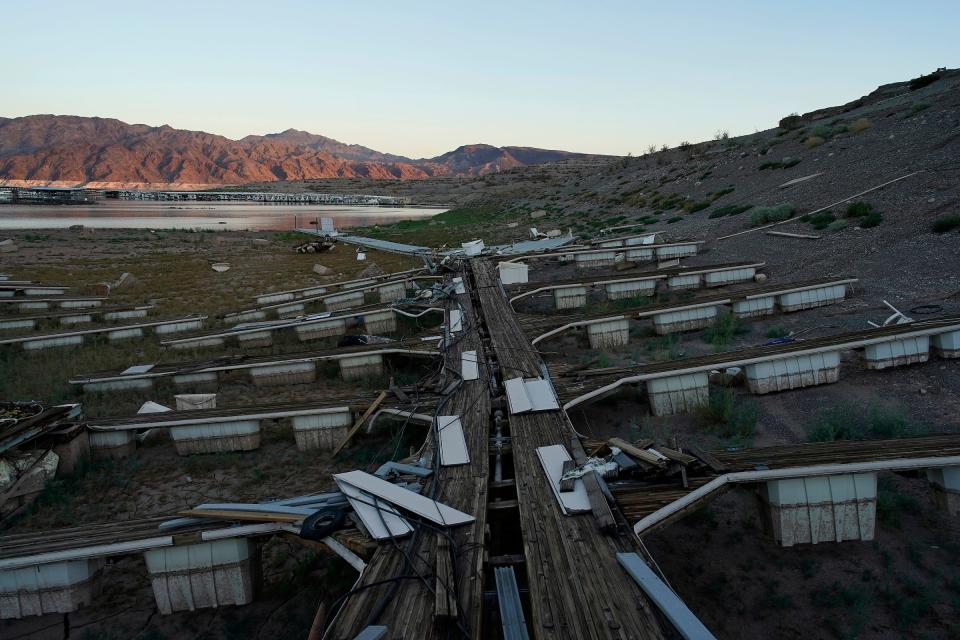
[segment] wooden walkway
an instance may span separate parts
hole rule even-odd
[[[620,527],[613,536],[602,533],[593,515],[563,516],[536,456],[536,447],[557,444],[565,445],[577,459],[582,449],[563,410],[510,416],[510,429],[531,612],[529,622],[534,638],[638,639],[663,637],[658,620],[647,599],[617,563],[616,552],[636,551],[635,540],[627,529]],[[542,361],[526,336],[501,288],[495,264],[475,258],[471,262],[482,310],[503,378],[541,376]]]
[[[447,530],[449,541],[425,527],[410,538],[381,543],[362,576],[361,586],[406,575],[419,575],[425,579],[405,579],[358,591],[345,602],[327,636],[335,640],[352,639],[369,624],[383,624],[389,627],[389,638],[407,639],[461,637],[481,638],[490,637],[482,628],[484,577],[484,533],[486,528],[490,407],[489,386],[481,364],[481,374],[477,380],[463,382],[449,400],[438,408],[439,415],[460,415],[470,459],[470,464],[441,468],[433,480],[437,483],[435,499],[476,517],[474,524]],[[483,347],[476,326],[476,315],[471,299],[470,278],[463,277],[467,293],[455,296],[452,308],[462,308],[464,330],[457,341],[446,349],[444,357],[445,372],[443,379],[446,384],[459,379],[462,351],[477,350],[479,363],[485,362]],[[438,608],[448,608],[451,597],[455,600],[456,616],[436,616]],[[449,567],[450,580],[444,585],[437,577],[441,567]]]

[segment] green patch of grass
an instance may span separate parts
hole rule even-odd
[[[859,225],[862,228],[872,228],[878,226],[882,222],[883,218],[882,214],[877,211],[872,211],[864,217],[861,221]]]
[[[932,226],[932,230],[937,233],[946,233],[955,229],[960,228],[960,214],[947,214],[935,220]]]
[[[872,205],[863,201],[858,201],[850,204],[848,206],[845,213],[845,217],[849,218],[858,217],[863,217],[875,210]]]
[[[749,439],[754,435],[759,412],[756,402],[749,398],[739,399],[734,389],[715,389],[710,390],[708,403],[698,408],[696,413],[704,425],[707,432],[711,433],[721,438],[739,442]]]
[[[873,126],[872,122],[866,118],[860,118],[851,123],[849,128],[850,132],[854,133],[858,133],[870,128]]]
[[[794,212],[794,208],[792,204],[786,203],[770,207],[756,207],[751,210],[749,220],[750,226],[759,226],[764,224],[786,220],[793,216]]]
[[[708,218],[718,218],[727,216],[738,215],[747,211],[754,207],[748,204],[744,204],[742,205],[727,205],[716,209],[709,214]]]
[[[735,337],[749,333],[750,329],[748,325],[731,313],[719,317],[717,323],[713,326],[706,329],[703,334],[705,341],[709,342],[718,352],[729,348]]]
[[[674,216],[665,221],[669,224],[673,224],[682,220],[683,220],[682,216]]]
[[[847,228],[848,224],[848,220],[837,220],[827,225],[826,229],[832,232],[837,232]]]
[[[684,205],[684,209],[691,213],[694,213],[708,208],[711,204],[711,200],[703,200],[701,201],[690,201]]]
[[[717,191],[712,194],[709,194],[712,200],[715,201],[721,197],[728,194],[735,192],[735,187],[730,186],[723,189]]]
[[[824,410],[817,416],[808,432],[808,439],[812,442],[825,442],[843,440],[864,440],[898,438],[921,435],[928,431],[925,427],[912,423],[899,408],[884,406],[876,403],[872,403],[865,406],[849,404],[837,404]]]
[[[911,107],[911,113],[918,113],[929,108],[931,106],[930,103],[924,102],[915,102]]]
[[[677,359],[680,355],[680,348],[682,340],[680,334],[668,334],[666,335],[653,337],[646,341],[645,348],[654,353],[654,360],[672,360]]]
[[[789,331],[785,327],[779,326],[773,326],[767,329],[766,334],[765,334],[767,338],[772,339],[781,338],[789,335]]]
[[[814,229],[821,230],[825,229],[837,219],[832,212],[828,210],[811,215],[804,216],[802,220],[812,225]]]
[[[920,503],[911,496],[898,491],[891,478],[881,477],[878,482],[876,510],[878,521],[895,528],[901,528],[903,513],[920,513]]]
[[[774,169],[786,169],[795,166],[801,162],[801,158],[792,158],[788,157],[778,161],[770,161],[759,164],[759,170]]]

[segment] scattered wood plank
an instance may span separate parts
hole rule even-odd
[[[582,481],[587,488],[587,492],[590,502],[591,510],[598,524],[599,528],[603,531],[611,531],[616,529],[616,521],[608,503],[601,490],[599,485],[599,481],[594,471],[590,471],[582,476]]]
[[[701,448],[693,445],[688,445],[687,450],[693,455],[717,473],[724,473],[729,470],[729,467],[714,456]]]
[[[697,458],[691,455],[669,448],[657,445],[656,450],[657,451],[671,460],[686,465],[696,462]]]
[[[436,547],[435,580],[435,616],[443,618],[456,618],[458,614],[457,602],[454,590],[455,586],[449,540],[444,536],[438,536]]]
[[[615,446],[621,449],[624,453],[645,463],[660,467],[665,466],[666,461],[645,450],[638,447],[620,438],[611,438],[607,440],[611,446]]]
[[[818,235],[806,234],[801,234],[785,232],[773,231],[767,231],[766,235],[787,237],[791,238],[806,239],[812,239],[814,240],[821,239],[822,236]]]
[[[336,456],[359,430],[365,424],[367,420],[376,410],[380,406],[387,396],[388,391],[381,391],[378,396],[351,428],[344,439],[333,452],[331,456]]]
[[[576,478],[570,477],[571,478],[561,479],[559,485],[559,490],[562,492],[568,492],[573,491]],[[576,463],[572,460],[567,460],[563,462],[562,474],[564,475],[576,468]]]
[[[260,511],[245,511],[222,509],[191,509],[178,512],[179,516],[207,517],[230,521],[234,520],[239,521],[262,522],[280,522],[295,523],[300,522],[307,516],[302,514],[280,513]]]

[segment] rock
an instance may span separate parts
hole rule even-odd
[[[70,225],[69,228],[70,231],[81,231],[84,229],[84,225],[80,224],[76,224],[74,225]]]
[[[765,274],[759,273],[754,276],[754,281],[758,283],[763,283],[767,281],[769,277]]]
[[[312,268],[313,272],[319,275],[324,276],[333,274],[333,270],[321,264],[315,264]]]
[[[254,238],[252,241],[253,246],[258,247],[264,247],[269,245],[269,241],[266,239],[258,238]]]
[[[10,253],[18,251],[18,247],[13,239],[0,239],[0,253]]]
[[[385,273],[381,267],[375,263],[370,263],[366,268],[362,270],[358,276],[360,278],[366,278],[378,276],[382,275]]]
[[[546,216],[546,211],[541,209],[542,210],[537,210],[530,213],[530,217],[531,219],[535,219],[542,218]]]

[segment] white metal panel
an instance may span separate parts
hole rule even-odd
[[[452,466],[470,463],[469,453],[463,431],[463,427],[459,416],[436,416],[437,428],[440,440],[440,458],[441,466]]]
[[[461,355],[461,374],[463,379],[467,381],[479,379],[479,367],[477,351],[464,351]]]
[[[138,365],[131,366],[121,372],[121,375],[130,375],[143,374],[148,372],[155,367],[155,364],[144,364]]]
[[[455,526],[472,522],[476,519],[470,515],[421,495],[400,487],[362,471],[352,471],[335,475],[334,478],[341,487],[345,484],[350,485],[364,492],[381,498],[399,507],[421,516],[443,526]]]
[[[590,512],[591,508],[585,485],[580,478],[575,480],[573,491],[561,492],[559,487],[561,478],[563,474],[563,465],[565,461],[572,459],[565,447],[561,445],[551,445],[537,448],[537,454],[551,488],[564,514]]]
[[[533,407],[531,400],[527,394],[523,379],[518,377],[504,382],[505,389],[511,414],[516,414],[530,411]]]
[[[504,384],[511,414],[523,413],[529,411],[540,411],[555,410],[560,407],[550,381],[538,378],[525,380],[521,378],[506,380]]]
[[[459,332],[463,330],[462,317],[462,312],[457,309],[450,309],[450,330],[453,334]]]

